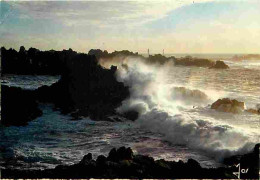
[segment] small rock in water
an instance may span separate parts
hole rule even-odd
[[[234,99],[232,100],[228,98],[222,98],[224,99],[219,99],[211,105],[211,109],[215,109],[219,111],[225,112],[238,113],[243,112],[243,111],[245,108],[245,103],[243,102],[238,101]]]
[[[209,68],[212,69],[212,68],[215,69],[229,69],[229,66],[227,65],[222,61],[216,61],[216,64],[213,66]]]

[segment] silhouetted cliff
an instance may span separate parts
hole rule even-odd
[[[7,50],[3,47],[1,48],[2,64],[2,74],[7,74],[40,75],[58,75],[62,74],[65,69],[65,64],[67,59],[69,59],[79,53],[72,50],[72,49],[60,51],[48,50],[50,51],[41,51],[34,48],[29,48],[27,51],[22,45],[19,51],[12,49]],[[88,55],[95,55],[98,60],[102,59],[108,61],[116,57],[129,57],[127,56],[137,57],[142,60],[149,64],[158,64],[162,65],[169,61],[173,61],[175,65],[189,66],[206,67],[216,67],[214,66],[216,63],[208,59],[193,58],[189,56],[183,58],[167,57],[160,54],[151,55],[147,58],[137,53],[138,52],[134,53],[128,50],[116,51],[109,53],[105,50],[105,51],[98,49],[91,49],[88,53]],[[219,68],[226,67],[224,61],[220,66],[216,66]]]
[[[78,118],[81,116],[90,116],[91,119],[98,120],[105,120],[110,116],[116,114],[115,109],[116,107],[120,106],[122,101],[129,96],[128,87],[125,87],[123,83],[117,81],[115,75],[116,70],[117,70],[116,66],[112,66],[111,69],[105,69],[99,65],[95,56],[91,55],[82,54],[78,54],[73,56],[65,61],[65,68],[60,80],[56,83],[49,87],[45,86],[38,88],[35,92],[38,99],[43,102],[50,102],[55,104],[56,108],[58,108],[64,113],[70,113],[73,117]]]
[[[35,48],[29,48],[29,50],[24,50],[26,49],[22,46],[21,45],[19,52],[13,49],[6,50],[3,46],[1,49],[2,67],[2,74],[14,74],[31,75],[35,74],[36,75],[59,75],[63,72],[64,66],[64,61],[70,56],[77,53],[71,50],[56,51],[52,50],[46,51],[41,51]]]
[[[62,61],[62,66],[61,77],[59,81],[50,86],[43,86],[33,91],[24,90],[20,88],[15,88],[3,87],[2,96],[2,125],[26,125],[28,121],[30,121],[41,115],[41,114],[37,108],[36,100],[42,103],[53,103],[58,110],[65,114],[69,114],[74,118],[79,120],[81,116],[88,117],[94,120],[109,120],[113,121],[110,116],[117,115],[115,109],[121,105],[121,102],[129,96],[129,92],[128,87],[125,87],[123,83],[116,80],[115,73],[117,71],[117,67],[112,65],[110,69],[106,69],[99,65],[97,60],[94,55],[79,54],[71,50],[65,50],[57,53]],[[128,113],[119,116],[129,117]],[[20,115],[20,119],[16,117]]]

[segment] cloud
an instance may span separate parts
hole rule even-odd
[[[130,1],[120,0],[122,1],[107,1],[103,0],[89,1],[83,1],[6,1],[14,7],[12,8],[19,10],[20,18],[32,18],[38,20],[38,19],[45,20],[53,20],[67,26],[80,26],[93,25],[98,27],[125,26],[132,27],[140,25],[160,19],[167,17],[168,13],[180,7],[189,5],[195,3],[199,3],[210,2],[214,0],[173,0],[148,1],[144,0]],[[233,0],[215,0],[216,2],[235,1]]]
[[[140,25],[147,22],[162,18],[167,15],[167,13],[177,8],[191,3],[193,1],[187,0],[177,0],[173,1],[107,1],[12,1],[8,2],[16,9],[20,11],[20,18],[29,18],[51,20],[58,20],[65,25],[71,26],[72,25],[85,25],[86,23],[94,25],[112,26],[124,24],[125,25]]]
[[[17,41],[5,37],[2,43],[7,44],[11,44],[26,43],[30,46],[38,45],[47,49],[53,48],[58,49],[70,47],[77,50],[84,51],[88,48],[102,48],[112,50],[128,49],[134,51],[145,52],[148,47],[154,52],[161,52],[162,47],[168,52],[220,52],[225,51],[240,52],[244,48],[246,52],[254,52],[260,47],[259,26],[259,11],[256,3],[251,6],[249,2],[260,2],[256,0],[193,0],[175,0],[145,1],[140,0],[134,1],[99,1],[94,1],[7,1],[4,2],[10,4],[14,15],[6,19],[5,24],[0,25],[0,32],[11,32],[16,35]],[[242,2],[248,6],[239,5]]]

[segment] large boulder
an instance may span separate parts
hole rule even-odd
[[[219,99],[211,105],[211,109],[213,109],[224,112],[238,113],[243,112],[243,111],[245,108],[245,104],[244,102],[240,102],[234,99],[232,100],[228,98],[222,98],[224,99]]]

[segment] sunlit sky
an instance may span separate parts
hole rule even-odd
[[[145,53],[149,47],[151,53],[161,53],[163,48],[166,53],[260,53],[260,0],[198,0],[142,1],[137,1],[22,1],[0,1],[0,46],[11,47],[17,49],[23,44],[27,49],[30,47],[34,47],[44,50],[54,49],[59,50],[71,48],[76,51],[85,52],[92,48],[106,49],[110,52],[116,50],[121,50],[125,49],[141,53]]]

